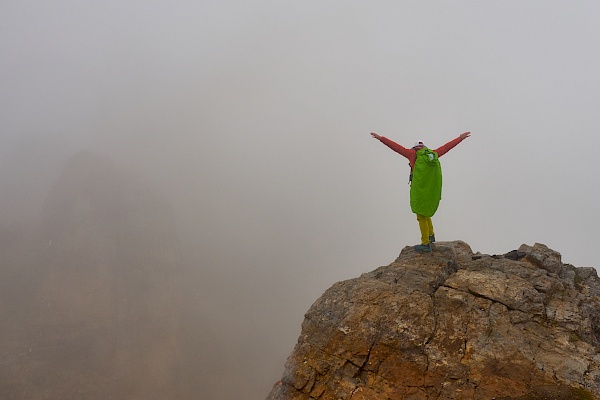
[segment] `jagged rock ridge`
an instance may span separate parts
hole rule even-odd
[[[525,245],[503,256],[474,254],[465,242],[439,242],[431,254],[418,254],[407,246],[393,263],[353,279],[336,283],[319,298],[306,314],[297,345],[287,361],[283,378],[275,384],[267,400],[349,399],[353,400],[406,399],[552,399],[559,400],[600,399],[600,281],[594,268],[578,268],[562,263],[560,254],[541,244]]]

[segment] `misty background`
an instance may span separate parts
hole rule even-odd
[[[543,243],[562,254],[563,263],[599,267],[594,244],[600,241],[599,183],[596,151],[600,146],[600,31],[598,2],[364,1],[107,1],[96,3],[63,0],[43,2],[7,0],[0,3],[0,227],[26,225],[38,218],[48,195],[73,155],[83,150],[133,170],[166,199],[175,222],[182,275],[198,315],[199,348],[190,353],[210,364],[193,377],[205,388],[202,399],[264,398],[283,372],[284,363],[298,337],[303,316],[313,302],[334,282],[351,278],[393,261],[404,246],[418,244],[420,236],[416,219],[409,209],[408,161],[369,136],[372,131],[409,147],[418,139],[434,149],[468,130],[473,134],[441,159],[444,172],[444,196],[434,220],[437,240],[462,240],[481,253],[502,254],[525,244]]]

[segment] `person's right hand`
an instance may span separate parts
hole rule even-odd
[[[465,139],[470,136],[471,132],[465,132],[460,135],[461,139]]]
[[[376,139],[379,140],[381,139],[381,136],[375,133],[371,133],[371,136]]]

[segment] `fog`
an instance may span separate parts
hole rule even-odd
[[[410,147],[418,138],[434,149],[468,130],[473,134],[441,159],[444,175],[443,199],[434,220],[438,241],[463,239],[476,251],[499,255],[525,244],[543,243],[562,254],[563,261],[578,266],[599,266],[593,243],[600,241],[596,150],[600,145],[600,52],[600,3],[547,1],[514,2],[350,1],[172,1],[39,2],[6,0],[0,6],[0,225],[22,224],[35,218],[71,155],[84,149],[136,170],[167,198],[177,226],[186,281],[198,290],[202,313],[215,341],[199,353],[221,360],[208,378],[227,384],[210,385],[202,398],[264,398],[279,377],[298,336],[304,313],[327,287],[393,261],[403,247],[419,243],[418,223],[408,207],[408,161],[369,136],[372,131]]]

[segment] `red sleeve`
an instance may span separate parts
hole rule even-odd
[[[381,136],[380,141],[391,149],[408,159],[411,166],[414,166],[414,162],[416,157],[416,153],[413,149],[408,149],[399,144],[398,144],[388,138]]]
[[[460,136],[447,143],[435,150],[432,150],[438,154],[438,157],[440,157],[446,153],[460,143],[463,140]]]

